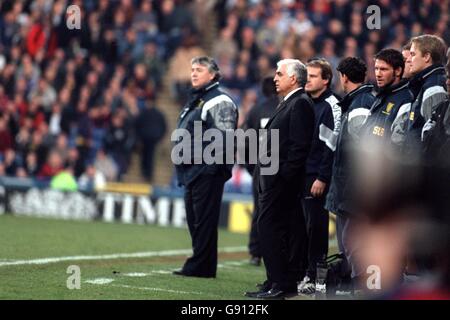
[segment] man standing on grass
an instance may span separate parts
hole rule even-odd
[[[329,213],[324,207],[331,177],[335,149],[340,127],[341,110],[338,104],[339,100],[330,89],[333,75],[331,65],[324,58],[315,58],[307,62],[308,79],[305,88],[314,103],[315,121],[315,126],[311,149],[306,164],[306,181],[301,200],[305,216],[307,236],[307,257],[308,265],[306,275],[298,288],[300,293],[311,294],[315,293],[316,264],[328,255],[328,235]]]
[[[258,165],[261,169],[259,180],[259,215],[257,223],[262,254],[267,274],[267,279],[259,292],[247,292],[246,296],[264,299],[283,299],[288,296],[297,294],[297,283],[302,275],[302,248],[304,244],[305,230],[303,214],[298,206],[298,197],[304,185],[306,160],[310,149],[314,126],[314,112],[312,102],[303,89],[307,79],[306,66],[298,60],[292,59],[285,59],[278,62],[278,66],[274,80],[278,94],[284,97],[275,112],[266,125],[267,133],[267,157],[279,156],[279,170],[273,175],[262,175],[263,166],[259,161]],[[273,129],[279,132],[279,151],[277,155],[269,154],[273,144],[278,142],[271,139]]]
[[[355,219],[354,196],[354,181],[352,181],[355,165],[352,156],[352,150],[358,145],[361,128],[369,113],[369,110],[374,100],[373,92],[373,85],[368,84],[364,84],[367,71],[367,67],[364,61],[356,57],[347,57],[340,62],[337,68],[339,72],[341,85],[346,94],[339,103],[342,111],[341,124],[341,129],[337,140],[332,177],[329,190],[326,201],[326,209],[336,214],[336,225],[339,250],[345,254],[346,260],[343,261],[341,270],[345,270],[345,278],[349,281],[350,275],[354,284],[359,283],[359,277],[363,275],[364,270],[362,270],[355,259],[355,253],[358,249],[358,244],[353,242],[350,238],[352,223]]]
[[[173,272],[177,275],[211,278],[216,277],[217,265],[217,254],[218,226],[222,196],[225,182],[230,178],[233,163],[228,164],[224,161],[209,163],[203,157],[204,151],[212,142],[203,141],[204,131],[211,129],[225,138],[226,131],[237,129],[238,110],[231,98],[219,89],[220,71],[215,61],[211,57],[201,56],[191,60],[191,82],[193,88],[190,99],[182,111],[178,121],[177,130],[184,133],[176,137],[175,146],[172,152],[172,159],[176,164],[176,168],[179,184],[185,187],[185,192],[184,196],[187,222],[192,240],[193,256],[187,259],[182,269]],[[187,156],[176,153],[177,145],[186,145],[186,138],[190,149],[187,163],[178,160]],[[216,150],[215,156],[225,160],[226,156],[226,142],[221,150]],[[201,154],[197,155],[196,141],[201,141]],[[200,129],[201,137],[196,136],[196,127]]]

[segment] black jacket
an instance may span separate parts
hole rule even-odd
[[[337,139],[339,134],[341,121],[341,109],[338,104],[339,100],[332,92],[332,91],[328,89],[317,98],[312,98],[314,104],[315,122],[315,126],[310,153],[309,154],[306,165],[306,174],[314,177],[328,184],[331,178],[332,168]]]
[[[369,110],[375,99],[372,93],[374,87],[368,84],[364,84],[347,94],[339,103],[342,111],[341,128],[338,138],[335,154],[332,177],[329,191],[327,195],[325,208],[330,211],[336,214],[346,214],[352,211],[352,194],[351,171],[354,167],[350,161],[351,159],[350,154],[358,142],[361,128],[368,115]]]
[[[262,153],[262,159],[259,159],[261,192],[263,192],[273,187],[283,185],[288,185],[301,188],[305,173],[306,161],[310,149],[314,127],[314,116],[313,103],[302,88],[281,102],[274,114],[266,125],[267,130],[267,151]],[[264,164],[261,160],[265,158],[279,159],[279,169],[273,174],[264,174],[264,171],[268,172],[268,168],[271,164]],[[278,150],[274,150],[275,154],[271,154],[271,146],[277,141],[272,141],[272,133],[278,132]]]
[[[155,143],[159,141],[165,135],[167,128],[166,121],[164,116],[162,112],[155,107],[147,107],[140,112],[136,120],[135,125],[136,133],[143,143]]]
[[[234,160],[234,154],[231,154],[233,163],[227,163],[226,155],[226,131],[236,129],[238,117],[238,111],[236,106],[229,96],[219,90],[219,82],[214,82],[191,92],[191,98],[183,109],[181,113],[178,121],[176,134],[172,134],[172,139],[175,143],[172,153],[172,160],[180,159],[180,155],[184,160],[180,162],[174,161],[179,185],[187,186],[202,174],[215,174],[223,175],[226,180],[230,178]],[[212,142],[202,138],[208,129],[218,129],[222,136],[223,145],[221,150],[215,150],[217,157],[222,159],[221,163],[216,163],[208,164],[203,157],[205,150]],[[194,123],[201,124],[201,136],[195,136]],[[199,150],[201,154],[196,152],[195,145],[200,145]],[[182,146],[188,146],[187,151]],[[184,154],[185,151],[189,153]]]

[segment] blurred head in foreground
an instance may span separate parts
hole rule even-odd
[[[359,222],[351,238],[362,246],[357,260],[367,272],[360,287],[367,288],[365,293],[370,296],[392,299],[431,299],[450,298],[450,161],[449,156],[427,158],[423,156],[405,158],[394,149],[376,144],[368,143],[355,154],[357,166],[354,173],[355,192],[358,200],[357,206]],[[414,268],[418,273],[418,278],[405,275],[407,260],[416,264]],[[408,283],[412,279],[418,279],[417,281]]]

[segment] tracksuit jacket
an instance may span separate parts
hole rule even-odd
[[[361,128],[369,113],[369,110],[374,101],[373,89],[373,85],[368,84],[364,84],[347,94],[338,104],[342,109],[341,127],[336,147],[331,183],[327,196],[325,208],[330,211],[336,214],[345,216],[354,211],[352,208],[352,193],[351,172],[354,168],[350,162],[351,159],[350,154],[358,141]]]
[[[321,181],[329,184],[331,177],[334,154],[341,124],[341,109],[338,104],[339,100],[332,92],[329,88],[317,98],[312,98],[314,104],[315,122],[315,126],[311,148],[306,164],[306,172],[307,176],[314,176]]]
[[[226,130],[236,130],[238,115],[238,111],[236,106],[230,97],[219,89],[219,82],[213,82],[191,92],[191,98],[183,109],[178,120],[177,129],[183,129],[190,134],[183,137],[179,137],[175,142],[175,146],[181,143],[190,143],[190,163],[183,163],[175,165],[179,185],[187,186],[191,183],[199,176],[203,174],[223,175],[226,181],[230,178],[233,164],[227,164],[225,156],[226,150]],[[223,142],[223,146],[222,150],[217,150],[218,156],[222,158],[223,163],[206,164],[202,156],[204,151],[212,142],[202,138],[207,129],[219,129],[222,135]],[[201,136],[195,136],[194,127],[194,122],[201,123]],[[201,154],[195,154],[194,142],[201,143]]]

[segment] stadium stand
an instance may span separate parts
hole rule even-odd
[[[199,0],[195,1],[169,0],[157,1],[143,0],[57,1],[26,0],[22,1],[2,1],[0,11],[0,174],[47,179],[66,167],[79,179],[89,164],[94,164],[98,153],[104,151],[115,174],[103,172],[107,181],[150,182],[159,185],[170,185],[173,171],[170,167],[170,135],[188,87],[184,66],[191,56],[201,53],[211,54],[219,63],[223,71],[225,87],[239,105],[241,121],[260,96],[258,89],[260,80],[274,71],[274,64],[279,58],[296,57],[304,61],[315,56],[323,56],[335,67],[342,57],[352,55],[361,56],[369,66],[368,81],[373,80],[373,54],[385,46],[399,49],[410,37],[424,33],[434,33],[450,43],[449,1],[350,1],[346,0],[326,1]],[[155,175],[152,180],[145,178],[139,163],[142,152],[141,137],[135,133],[135,122],[149,104],[159,106],[167,122],[167,129],[155,152]],[[382,15],[380,30],[369,30],[366,25],[368,15],[365,10],[369,4],[379,5]],[[81,8],[81,28],[70,30],[66,24],[66,9],[71,3]],[[57,145],[59,140],[67,140],[63,147]],[[340,91],[335,80],[333,89]]]

